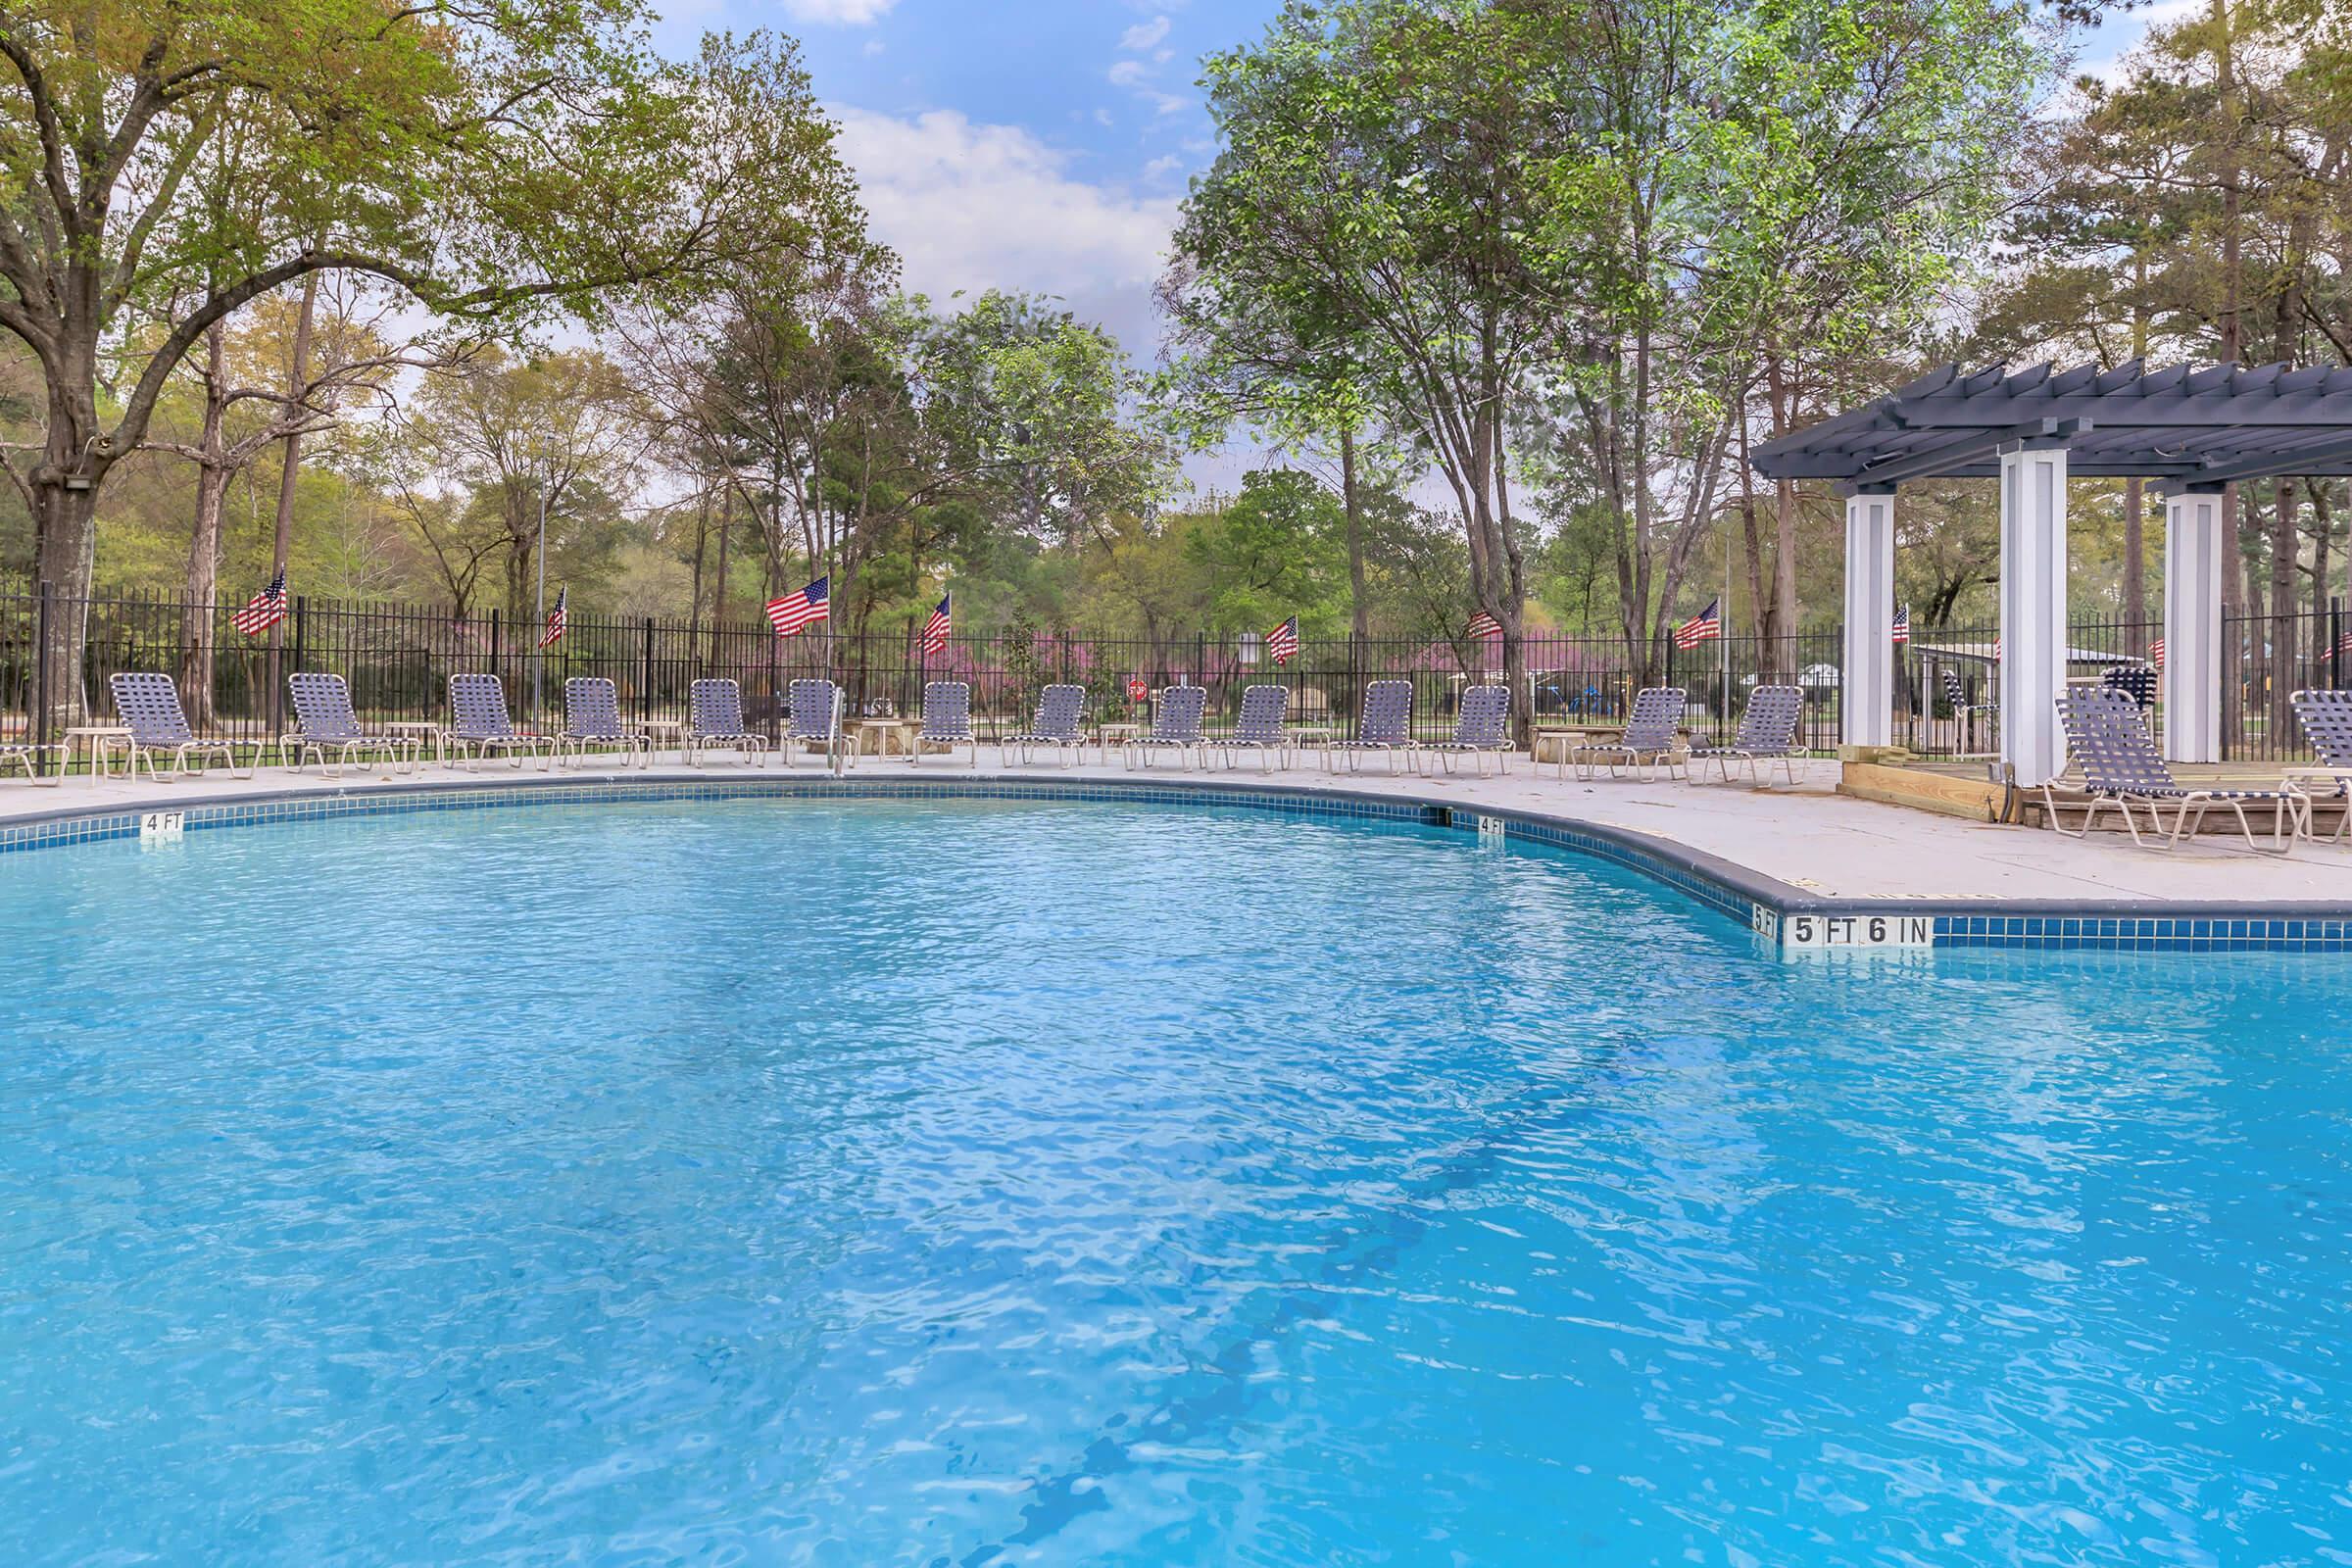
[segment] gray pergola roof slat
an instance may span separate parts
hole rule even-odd
[[[2004,445],[2040,438],[2068,446],[2070,471],[2086,476],[2137,476],[2200,483],[2268,476],[2352,473],[2352,368],[2179,365],[2151,370],[2134,361],[2104,370],[2088,365],[2058,370],[2046,363],[2013,372],[1998,365],[1968,372],[1955,364],[1928,372],[1887,396],[1759,447],[1750,462],[1768,479],[1827,478],[1864,486],[1938,477],[1974,477],[1997,472],[1997,451]]]

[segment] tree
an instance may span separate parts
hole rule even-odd
[[[0,326],[27,347],[42,368],[45,432],[24,461],[6,469],[33,518],[39,573],[70,598],[85,597],[91,580],[95,501],[110,469],[140,445],[171,375],[216,325],[246,305],[318,271],[372,274],[434,311],[482,322],[548,308],[595,317],[610,291],[663,285],[683,291],[732,256],[794,244],[805,209],[847,183],[790,45],[710,39],[697,68],[663,65],[644,45],[642,0],[525,0],[504,7],[385,7],[363,0],[213,0],[201,6],[135,0],[99,7],[39,0],[0,16],[0,165],[13,198],[0,220]],[[202,160],[228,133],[241,149],[236,201],[207,200]],[[63,615],[46,650],[61,693],[79,649],[81,619]],[[747,73],[780,84],[754,116],[724,86]],[[152,335],[125,327],[169,299]]]
[[[1502,622],[1509,678],[1520,686],[1528,530],[1513,499],[1533,475],[1616,519],[1619,617],[1629,664],[1646,668],[1692,548],[1717,515],[1722,477],[1748,396],[1773,359],[1838,349],[1915,318],[1991,216],[2034,65],[2018,13],[1985,0],[1809,1],[1758,10],[1730,0],[1645,0],[1596,7],[1557,0],[1295,0],[1258,44],[1209,61],[1207,81],[1226,147],[1191,195],[1177,239],[1195,311],[1215,321],[1280,320],[1304,342],[1346,346],[1386,416],[1410,434],[1453,494],[1469,551],[1471,602]]]
[[[568,548],[584,562],[606,554],[614,502],[631,488],[642,436],[629,387],[610,361],[597,351],[564,350],[517,363],[495,347],[426,378],[404,423],[426,471],[466,498],[459,516],[470,522],[469,537],[487,544],[466,557],[477,563],[495,556],[503,563],[504,606],[510,624],[524,624],[534,612],[542,518],[551,553]],[[425,511],[411,514],[423,528]],[[434,540],[435,551],[456,548]]]
[[[181,379],[189,383],[198,409],[192,439],[175,439],[169,430],[149,436],[147,446],[184,458],[198,468],[183,599],[190,612],[183,684],[190,721],[200,726],[210,721],[219,576],[223,541],[223,509],[230,482],[270,451],[292,439],[330,428],[348,405],[381,400],[395,372],[417,364],[386,344],[368,319],[340,300],[316,361],[311,353],[313,297],[298,315],[292,309],[267,312],[233,335],[226,319],[216,321],[205,335],[203,358],[183,364]],[[291,464],[281,481],[281,509],[291,514]]]

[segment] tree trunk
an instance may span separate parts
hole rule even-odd
[[[274,521],[272,576],[287,571],[303,437],[299,429],[288,432],[283,443],[281,475]],[[309,354],[315,318],[319,273],[306,275],[301,305],[296,321],[289,366],[288,396],[299,401],[308,393]],[[285,627],[283,622],[270,627],[269,638],[267,710],[273,734],[282,732],[284,681],[281,669],[281,647]]]
[[[197,480],[194,520],[183,593],[183,624],[186,636],[181,674],[182,699],[191,727],[201,733],[214,723],[215,617],[221,554],[225,488],[230,474],[223,462],[225,404],[225,327],[218,322],[206,333],[203,420],[198,440]]]
[[[1351,662],[1358,661],[1368,640],[1369,612],[1366,566],[1362,543],[1360,499],[1356,469],[1353,426],[1344,426],[1340,432],[1342,496],[1349,572],[1351,615]]]
[[[2125,651],[2134,658],[2145,660],[2148,654],[2146,627],[2143,479],[2132,477],[2126,480],[2124,502],[2123,581],[2122,607],[2126,625]]]
[[[95,405],[94,347],[87,353],[74,353],[63,373],[52,377],[49,389],[45,445],[41,462],[28,473],[37,577],[51,586],[56,603],[43,655],[54,737],[78,713],[90,712],[83,684],[89,598],[94,578],[95,506],[98,493],[116,456],[111,439],[102,433]]]
[[[2299,645],[2294,579],[2299,554],[2295,480],[2283,478],[2277,480],[2271,535],[2272,561],[2270,591],[2270,687],[2267,708],[2273,738],[2290,736],[2295,725],[2290,698],[2299,683],[2296,672]]]
[[[1793,484],[1787,480],[1776,481],[1776,552],[1773,598],[1766,621],[1767,646],[1783,670],[1793,675],[1798,662],[1793,643],[1799,623],[1796,571],[1796,498]],[[1787,434],[1793,417],[1792,395],[1777,354],[1768,362],[1769,395],[1775,438]]]
[[[727,608],[729,539],[734,500],[734,487],[731,481],[722,486],[720,518],[718,527],[717,556],[711,616],[712,658],[716,661],[719,651],[719,629],[723,623]]]
[[[190,726],[201,733],[215,720],[216,622],[225,491],[230,473],[223,467],[205,463],[198,467],[195,518],[183,599],[188,644],[183,651],[182,697]]]

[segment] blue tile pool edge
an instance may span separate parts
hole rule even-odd
[[[152,810],[178,811],[188,832],[356,816],[682,801],[810,799],[1082,801],[1220,807],[1430,825],[1571,851],[1618,865],[1740,922],[1777,947],[1791,951],[1903,948],[2210,953],[2248,951],[2352,953],[2352,903],[2136,905],[2124,901],[1842,901],[1818,897],[1712,855],[1610,825],[1409,797],[1364,795],[1337,787],[1251,785],[1169,778],[1140,781],[932,777],[878,780],[744,776],[730,779],[638,779],[607,773],[587,777],[375,784],[359,793],[327,787],[225,798],[193,797],[140,809],[69,808],[0,823],[0,854],[135,838]]]

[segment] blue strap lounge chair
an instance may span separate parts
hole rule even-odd
[[[515,731],[509,714],[503,683],[496,675],[476,672],[452,675],[449,679],[450,723],[443,731],[444,743],[455,761],[465,762],[469,769],[491,755],[503,755],[517,768],[525,758],[541,759],[545,742],[538,736]]]
[[[1701,762],[1715,762],[1722,780],[1729,782],[1736,768],[1744,767],[1751,781],[1765,784],[1767,771],[1777,763],[1791,786],[1797,782],[1804,759],[1796,741],[1806,696],[1800,686],[1758,686],[1750,692],[1740,725],[1730,746],[1691,748],[1686,777],[1694,784],[1702,778]]]
[[[1506,684],[1486,684],[1465,689],[1457,712],[1455,729],[1451,739],[1429,744],[1425,749],[1437,756],[1449,773],[1456,756],[1469,756],[1482,777],[1487,772],[1487,760],[1492,756],[1500,773],[1508,774],[1510,757],[1515,747],[1510,731],[1511,689]]]
[[[2104,687],[2121,691],[2130,696],[2143,712],[2155,707],[2158,684],[2158,673],[2152,664],[2136,662],[2128,664],[2109,666],[2100,672],[2100,684]]]
[[[330,672],[297,672],[287,678],[298,728],[280,738],[280,763],[298,772],[315,757],[324,777],[339,777],[344,767],[355,765],[371,770],[379,759],[398,772],[414,772],[420,759],[422,740],[416,736],[372,734],[358,720],[344,676]]]
[[[616,686],[606,677],[573,677],[566,680],[564,691],[565,723],[557,740],[558,756],[575,761],[584,760],[591,748],[620,750],[623,764],[651,765],[651,749],[644,732],[624,722],[618,710]]]
[[[767,737],[753,732],[745,723],[740,684],[732,678],[705,678],[690,683],[689,724],[684,739],[685,759],[689,765],[701,765],[705,751],[734,751],[742,761],[753,764],[763,758],[767,748]]]
[[[793,765],[796,746],[805,753],[823,753],[826,763],[837,771],[848,764],[849,755],[841,725],[845,697],[840,685],[826,678],[803,678],[789,682],[790,718],[779,749],[780,760],[788,766]]]
[[[2170,850],[2197,832],[2207,812],[2218,805],[2233,812],[2249,850],[2285,855],[2298,837],[2309,836],[2310,797],[2298,789],[2198,789],[2180,785],[2164,762],[2137,706],[2129,694],[2105,687],[2068,690],[2058,701],[2073,761],[2082,769],[2084,793],[2091,799],[2075,837],[2086,837],[2103,808],[2114,807],[2136,845]],[[2258,843],[2245,808],[2269,806],[2275,813],[2269,843]],[[2064,833],[2054,787],[2042,785],[2044,810],[2054,830]],[[2149,836],[2142,835],[2137,812],[2146,811]],[[2161,815],[2168,807],[2173,813],[2169,832]]]
[[[2331,843],[2352,833],[2352,690],[2306,690],[2292,693],[2291,704],[2304,733],[2313,748],[2319,766],[2291,771],[2289,777],[2316,799],[2336,801],[2343,807]]]
[[[197,738],[190,730],[173,678],[161,672],[117,672],[110,677],[110,686],[122,726],[129,730],[130,776],[135,779],[141,760],[145,760],[151,780],[167,781],[197,771],[217,760],[235,777],[253,777],[253,765],[238,769],[233,749],[226,741]],[[169,769],[158,769],[157,759],[163,755],[172,759]]]
[[[13,743],[0,744],[0,768],[13,761],[24,768],[26,778],[36,783],[55,782],[43,778],[38,769],[38,750],[30,744]]]
[[[1148,764],[1158,755],[1174,755],[1181,767],[1189,768],[1196,760],[1206,767],[1206,739],[1203,726],[1206,689],[1199,686],[1181,685],[1162,689],[1155,705],[1151,732],[1131,738],[1123,749],[1123,761],[1128,768]]]
[[[1639,691],[1621,738],[1607,742],[1583,741],[1562,752],[1559,766],[1562,777],[1573,762],[1581,779],[1591,780],[1603,767],[1613,779],[1621,766],[1647,780],[1662,770],[1668,776],[1687,764],[1688,749],[1680,731],[1687,706],[1686,693],[1680,688],[1646,688]]]
[[[977,737],[971,724],[969,684],[959,681],[931,681],[923,686],[920,729],[907,755],[908,763],[917,765],[930,748],[944,748],[952,763],[954,749],[959,745],[969,748],[972,766],[976,769],[979,758]]]
[[[1036,751],[1052,748],[1060,766],[1081,760],[1081,727],[1086,697],[1085,687],[1075,684],[1052,684],[1041,691],[1031,729],[1004,738],[1001,744],[1004,764],[1009,766],[1017,760],[1023,764],[1030,763]]]
[[[1286,686],[1257,683],[1245,688],[1235,731],[1222,743],[1228,769],[1238,766],[1238,753],[1252,752],[1261,757],[1263,770],[1270,772],[1278,762],[1289,767],[1294,745],[1286,723],[1290,694]]]
[[[1359,769],[1361,757],[1372,753],[1386,756],[1393,773],[1400,757],[1409,767],[1419,768],[1417,750],[1411,734],[1412,682],[1400,678],[1370,681],[1364,689],[1357,735],[1352,739],[1332,742],[1325,750],[1325,769],[1335,768],[1337,758],[1345,757],[1351,770]]]

